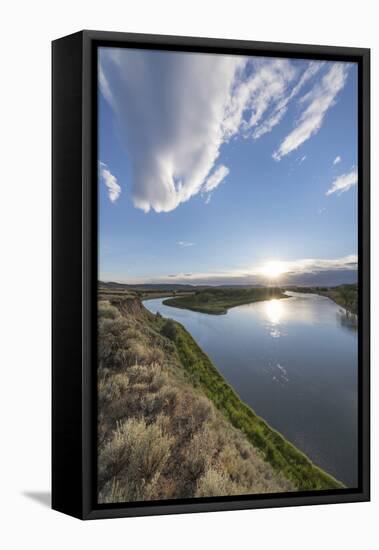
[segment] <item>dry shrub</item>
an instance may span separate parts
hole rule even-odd
[[[140,331],[134,326],[132,325],[133,326],[128,326],[126,331],[126,335],[129,340],[139,340],[141,337],[142,336]]]
[[[164,360],[164,351],[157,347],[150,348],[149,363],[155,363],[162,364]]]
[[[151,495],[161,472],[169,456],[172,443],[171,438],[163,433],[162,428],[164,421],[161,417],[158,423],[147,425],[145,421],[132,419],[118,425],[111,438],[104,447],[99,458],[99,479],[104,485],[102,492],[103,498],[114,489],[116,483],[117,491],[124,491],[128,496],[128,500],[141,500]]]
[[[197,484],[195,496],[198,497],[226,496],[236,494],[241,494],[240,490],[223,472],[219,472],[211,468],[209,468],[199,480]]]
[[[178,402],[172,417],[173,431],[180,440],[188,440],[201,428],[204,423],[212,414],[213,408],[209,401],[204,397],[199,397],[196,393],[184,390],[183,391],[180,399]]]
[[[130,364],[143,364],[149,362],[150,352],[145,343],[136,339],[130,339],[128,342],[126,357],[126,361]]]
[[[98,398],[100,404],[112,403],[122,398],[125,394],[127,390],[129,385],[129,381],[128,377],[126,373],[118,373],[113,376],[103,376],[99,377],[98,386]]]
[[[111,305],[109,301],[104,300],[98,302],[98,316],[102,318],[115,319],[120,316],[120,314],[119,310],[115,307]]]
[[[174,385],[170,386],[166,385],[160,389],[157,394],[157,398],[161,399],[162,405],[162,412],[167,415],[172,419],[174,414],[182,395],[181,391]]]
[[[196,482],[212,464],[215,457],[218,451],[217,442],[217,437],[214,431],[210,427],[207,423],[199,432],[194,435],[189,443],[186,447],[184,452],[183,469],[184,473],[192,483]]]
[[[157,372],[158,372],[159,368],[158,366],[152,366],[140,364],[135,364],[128,369],[128,374],[131,384],[144,384],[148,386],[151,384],[154,377]]]
[[[127,324],[126,320],[121,317],[115,319],[105,318],[99,318],[98,329],[98,357],[100,367],[105,367],[114,369],[122,367],[127,357],[126,352],[128,348],[126,334]]]

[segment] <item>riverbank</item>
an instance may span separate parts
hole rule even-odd
[[[289,290],[301,292],[306,292],[323,296],[328,298],[346,310],[350,314],[358,316],[358,284],[345,284],[334,287],[310,287],[306,288],[302,287],[294,287]]]
[[[227,314],[228,309],[238,306],[266,300],[287,298],[288,297],[280,288],[272,287],[255,287],[253,288],[209,288],[204,290],[200,290],[190,295],[178,297],[169,298],[163,301],[163,305],[215,315]]]

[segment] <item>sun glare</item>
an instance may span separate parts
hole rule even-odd
[[[261,274],[265,277],[269,279],[275,279],[279,277],[286,272],[286,269],[284,263],[279,261],[272,261],[262,266],[261,270]]]

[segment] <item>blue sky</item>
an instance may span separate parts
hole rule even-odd
[[[357,69],[355,64],[262,58],[253,58],[106,48],[100,48],[99,54],[99,276],[101,280],[134,283],[249,284],[268,281],[331,284],[355,280],[357,255]]]

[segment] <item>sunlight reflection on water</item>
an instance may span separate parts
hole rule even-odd
[[[284,310],[282,300],[278,299],[273,299],[265,302],[265,311],[269,321],[271,324],[276,325],[281,321],[283,314]]]

